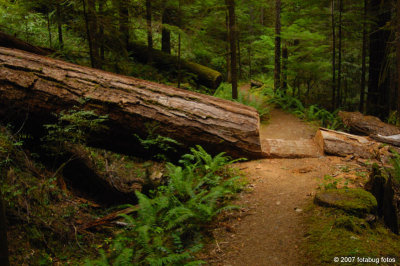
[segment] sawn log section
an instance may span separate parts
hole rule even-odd
[[[42,125],[51,121],[51,113],[58,113],[62,110],[67,110],[77,106],[82,109],[93,110],[100,115],[109,114],[109,130],[93,138],[96,146],[127,153],[134,154],[142,151],[134,133],[144,137],[147,133],[144,125],[149,122],[156,122],[158,126],[156,133],[173,138],[182,144],[181,148],[186,150],[190,147],[199,144],[212,153],[224,152],[234,157],[258,158],[262,156],[259,132],[259,116],[255,109],[240,104],[139,79],[114,74],[16,50],[5,48],[0,48],[0,117],[3,122],[18,121],[20,125],[25,124]]]

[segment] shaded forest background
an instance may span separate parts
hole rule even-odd
[[[221,72],[227,82],[256,79],[262,81],[269,88],[279,89],[302,100],[307,105],[316,104],[331,110],[337,109],[358,110],[386,119],[398,109],[398,77],[396,59],[398,55],[397,34],[398,27],[395,1],[366,0],[360,1],[333,0],[329,1],[306,0],[302,1],[290,0],[277,1],[153,0],[132,1],[112,0],[65,0],[11,1],[1,0],[0,5],[0,30],[34,44],[54,49],[55,55],[73,62],[115,72],[191,89],[200,89],[192,82],[195,78],[181,69],[180,58],[207,66]],[[138,43],[150,49],[155,49],[177,56],[176,68],[163,69],[160,73],[154,66],[156,53],[141,52],[137,57]],[[231,50],[236,51],[233,58]]]

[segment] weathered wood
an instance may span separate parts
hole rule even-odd
[[[182,70],[192,75],[195,81],[200,84],[210,89],[208,93],[214,93],[222,81],[222,74],[219,72],[208,67],[195,63],[184,60],[181,60],[181,66]],[[178,59],[177,57],[163,52],[155,49],[151,49],[152,57],[152,65],[158,69],[166,71],[170,71],[177,68],[178,64]],[[128,49],[130,55],[140,62],[147,63],[148,55],[149,51],[147,46],[142,44],[136,43],[130,43]]]
[[[263,86],[264,85],[263,82],[255,80],[251,80],[251,87],[259,88]]]
[[[114,74],[24,52],[6,48],[0,48],[0,119],[4,122],[16,122],[28,128],[39,129],[38,124],[42,125],[52,121],[51,114],[70,109],[74,106],[84,109],[93,110],[99,115],[109,115],[107,125],[110,130],[91,138],[90,144],[119,152],[138,155],[145,151],[133,134],[145,137],[148,133],[145,126],[150,122],[158,125],[154,133],[172,138],[181,143],[181,151],[186,151],[195,145],[201,145],[208,151],[213,153],[224,152],[234,157],[259,158],[262,154],[259,132],[259,116],[255,109],[241,104],[134,78]]]
[[[323,152],[324,151],[326,154],[342,156],[354,155],[363,158],[367,159],[374,158],[376,153],[379,149],[379,144],[376,142],[366,137],[358,136],[341,132],[320,128],[317,132],[315,136],[315,140]]]
[[[322,152],[317,147],[312,139],[289,140],[279,139],[263,139],[262,144],[263,150],[266,158],[317,158],[322,156]]]
[[[353,133],[359,133],[370,136],[375,135],[389,136],[394,135],[400,134],[400,128],[383,122],[379,118],[372,116],[365,116],[358,112],[345,112],[341,111],[338,115],[339,115],[345,125],[348,126]]]
[[[43,48],[32,45],[13,36],[2,32],[0,32],[0,46],[5,47],[18,49],[40,55],[48,55],[52,53],[53,52],[51,49]]]

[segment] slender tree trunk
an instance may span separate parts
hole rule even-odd
[[[88,38],[90,38],[92,53],[93,65],[96,68],[101,68],[100,59],[100,50],[98,36],[98,26],[96,10],[96,0],[88,0],[88,9],[87,14],[89,30],[88,34]]]
[[[48,10],[47,12],[47,25],[48,31],[49,43],[49,47],[52,48],[52,33],[51,28],[50,15]]]
[[[396,13],[397,18],[396,33],[396,49],[397,77],[397,114],[400,119],[400,0],[397,0],[396,6],[396,10],[397,14]]]
[[[227,82],[230,83],[232,82],[231,69],[231,50],[230,46],[231,40],[231,36],[229,22],[229,12],[226,12],[226,20],[227,38],[227,47],[226,45],[227,55],[226,59],[227,67]]]
[[[125,0],[120,0],[118,1],[119,7],[118,5],[119,19],[119,30],[120,32],[123,45],[125,48],[129,46],[129,41],[130,37],[129,30],[129,11],[128,7],[129,1]]]
[[[0,190],[0,265],[8,266],[10,265],[9,260],[8,246],[7,235],[7,222],[5,212],[5,206],[3,198],[1,188]]]
[[[343,95],[341,83],[342,81],[342,22],[343,4],[343,0],[339,0],[339,30],[338,35],[339,33],[338,39],[339,37],[338,58],[338,83],[337,92],[338,97],[337,102],[338,107],[340,108],[342,104],[342,93]]]
[[[148,56],[148,63],[152,62],[152,52],[153,46],[152,27],[152,5],[151,0],[146,0],[146,13],[147,31],[147,37],[148,51],[149,49]]]
[[[99,31],[100,49],[100,58],[102,63],[104,62],[105,58],[105,50],[104,31],[104,8],[105,0],[100,0],[99,3],[99,12],[100,16]]]
[[[281,36],[280,38],[281,30],[281,0],[276,0],[276,8],[275,29],[275,58],[274,79],[274,90],[277,91],[281,86]]]
[[[286,46],[286,44],[283,48],[282,53],[282,59],[283,57],[282,64],[282,80],[283,80],[282,84],[282,89],[286,92],[288,86],[287,85],[287,78],[288,60],[288,50]]]
[[[63,37],[62,22],[62,13],[61,8],[62,8],[60,3],[57,3],[56,10],[57,23],[58,31],[58,37],[59,45],[61,49],[64,47]]]
[[[331,5],[331,14],[332,34],[332,110],[336,110],[336,34],[335,15],[335,0],[332,0]]]
[[[235,7],[235,1],[233,0],[225,0],[228,9],[229,15],[229,22],[230,42],[231,64],[231,68],[232,90],[232,98],[237,100],[238,96],[238,85],[237,64],[237,53],[236,48],[237,28],[236,24]]]
[[[94,69],[95,65],[95,62],[93,50],[92,41],[89,24],[89,18],[86,9],[86,0],[82,0],[83,10],[83,12],[85,20],[86,32],[88,41],[89,49],[89,53],[90,57],[91,65]]]
[[[240,39],[238,35],[237,42],[237,49],[238,53],[237,51],[238,61],[238,76],[240,80],[242,77],[242,67],[241,58],[240,43]]]
[[[178,88],[182,87],[181,86],[181,81],[182,77],[181,72],[181,62],[181,33],[179,33],[178,36]],[[178,10],[179,14],[178,21],[178,26],[181,27],[182,14],[181,11],[181,0],[179,0],[178,3]]]
[[[166,4],[167,0],[164,0],[162,4],[163,5],[162,18],[162,35],[161,46],[162,44],[161,50],[166,53],[171,54],[171,32],[166,27],[165,29],[165,25],[170,23],[171,9],[167,7],[166,8]]]
[[[364,114],[365,108],[365,98],[366,78],[366,66],[367,46],[367,16],[368,0],[364,0],[363,28],[362,59],[362,66],[361,81],[360,100],[359,111]]]

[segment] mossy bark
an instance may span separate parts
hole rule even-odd
[[[148,55],[150,51],[152,54],[152,65],[158,69],[166,71],[170,71],[178,67],[178,57],[171,55],[155,49],[149,50],[147,46],[142,44],[136,43],[130,43],[128,50],[133,57],[140,62],[147,63]],[[195,63],[184,60],[181,60],[181,69],[189,74],[193,76],[194,80],[201,85],[205,86],[209,89],[208,93],[214,93],[222,81],[222,74],[219,72],[208,67]]]

